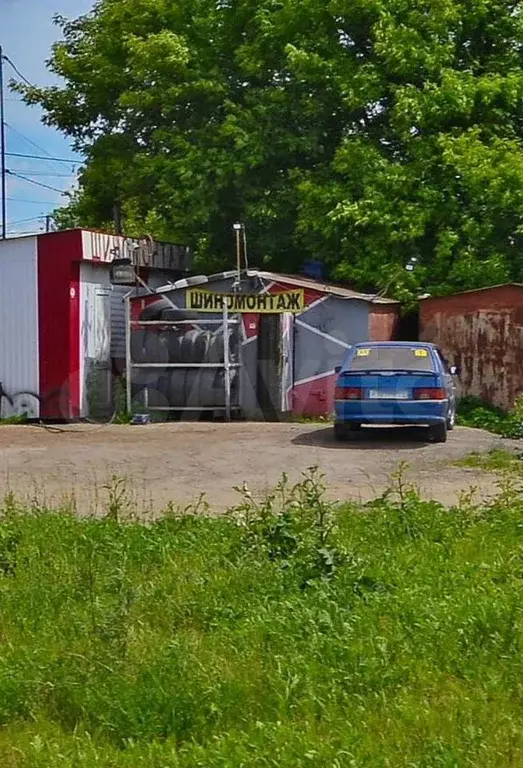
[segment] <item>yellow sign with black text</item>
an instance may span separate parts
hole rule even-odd
[[[267,293],[249,294],[229,294],[213,292],[200,289],[187,289],[186,302],[187,309],[200,312],[215,313],[221,313],[226,305],[229,313],[277,314],[282,313],[300,313],[305,307],[304,289],[300,289],[271,294]]]

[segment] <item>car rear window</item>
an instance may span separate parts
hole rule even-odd
[[[356,353],[349,367],[349,371],[386,370],[433,371],[434,367],[432,358],[429,349],[420,347],[394,347],[379,347],[357,348]]]

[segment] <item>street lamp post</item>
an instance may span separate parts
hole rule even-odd
[[[236,234],[236,247],[237,269],[237,284],[239,287],[241,280],[241,233],[244,228],[243,224],[239,223],[234,223],[233,228]]]

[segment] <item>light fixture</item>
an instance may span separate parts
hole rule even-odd
[[[244,226],[240,223],[236,223],[233,225],[233,229],[236,231],[241,231],[241,230],[243,227]]]

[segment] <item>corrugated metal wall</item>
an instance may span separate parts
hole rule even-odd
[[[129,286],[125,286],[113,285],[111,295],[111,356],[116,359],[125,359],[126,352],[125,345],[126,332],[125,325],[125,308],[124,297],[130,290]]]
[[[5,391],[9,394],[25,391],[38,393],[39,387],[38,311],[37,260],[37,237],[26,237],[0,243],[0,381]]]

